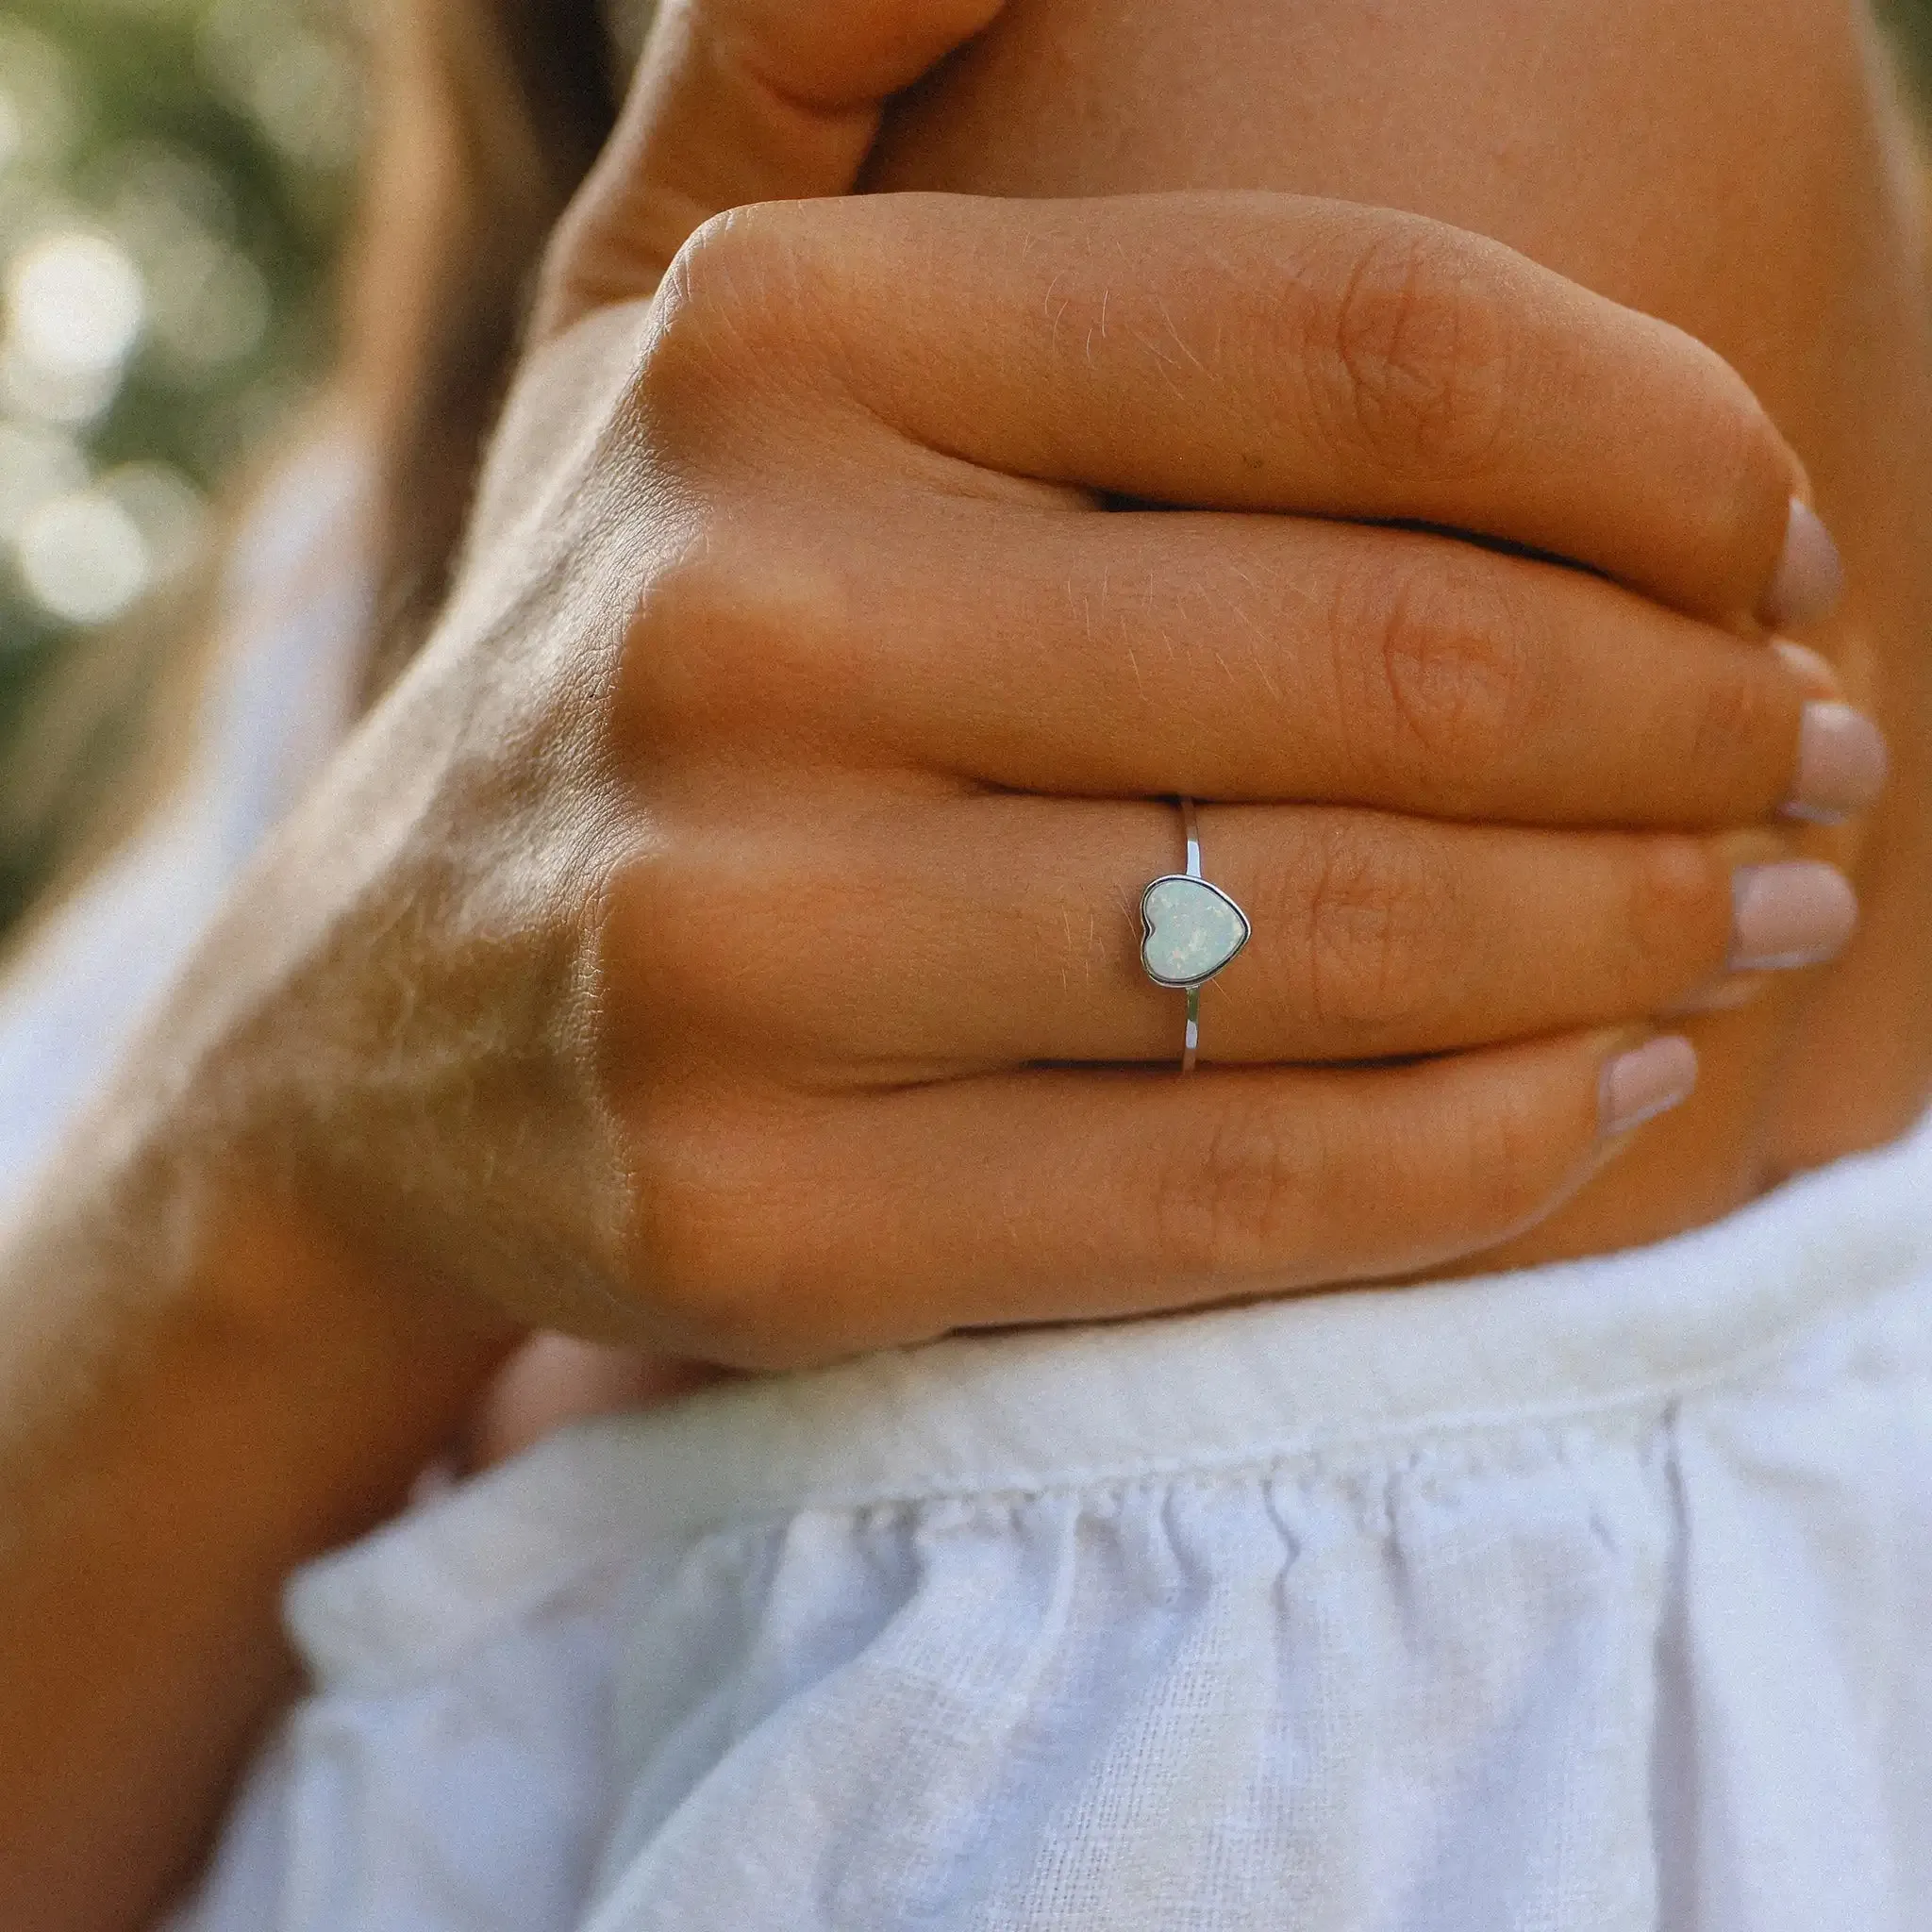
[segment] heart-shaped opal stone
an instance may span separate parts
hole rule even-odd
[[[1203,879],[1176,874],[1156,879],[1142,893],[1143,965],[1149,976],[1161,985],[1185,987],[1205,982],[1226,966],[1245,945],[1252,930],[1244,913],[1227,894]]]

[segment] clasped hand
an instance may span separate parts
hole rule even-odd
[[[1784,858],[1783,809],[1836,809],[1828,739],[1859,727],[1766,632],[1829,591],[1797,463],[1739,377],[1699,344],[1470,235],[1398,212],[1265,193],[1022,203],[917,195],[763,203],[683,231],[634,111],[550,264],[545,316],[491,459],[458,589],[441,628],[237,901],[197,1037],[225,1149],[294,1180],[319,1212],[511,1318],[747,1367],[793,1364],[969,1326],[1110,1315],[1407,1273],[1484,1249],[1546,1214],[1616,1145],[1605,1070],[1683,1004],[1748,993],[1748,971],[1792,950],[1738,917],[1740,873]],[[1207,994],[1202,1072],[1178,1079],[1180,1005],[1139,968],[1139,891],[1179,860],[1178,793],[1200,797],[1210,872],[1252,914],[1254,942]],[[675,47],[640,89],[676,97]]]

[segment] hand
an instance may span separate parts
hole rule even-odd
[[[1698,345],[1473,237],[1391,212],[1263,194],[1049,204],[901,197],[746,208],[700,229],[654,296],[623,301],[595,217],[578,220],[550,273],[551,313],[588,312],[531,358],[486,480],[466,569],[441,633],[243,895],[217,949],[230,989],[207,1037],[232,1146],[275,1166],[373,1240],[527,1320],[750,1365],[796,1362],[973,1324],[1105,1314],[1410,1271],[1493,1242],[1548,1210],[1603,1158],[1605,1071],[1647,1016],[1707,991],[1749,955],[1794,951],[1790,933],[1733,931],[1736,870],[1771,861],[1799,767],[1805,682],[1742,631],[1779,579],[1796,465],[1736,376]],[[1141,975],[1134,912],[1140,885],[1176,862],[1177,792],[1224,802],[1204,813],[1208,869],[1255,916],[1255,941],[1207,1001],[1208,1072],[1178,1081],[1179,1001]],[[1445,525],[1580,561],[1588,573],[1341,517]],[[1807,872],[1824,921],[1796,944],[1841,939],[1848,899]],[[1119,498],[1193,510],[1095,513]]]
[[[1780,576],[1797,467],[1742,385],[1707,351],[1469,235],[1381,210],[1258,194],[1009,204],[914,196],[764,206],[710,222],[685,244],[661,290],[625,300],[601,223],[645,204],[618,150],[550,269],[550,313],[581,316],[531,357],[486,479],[466,568],[441,630],[236,904],[198,1010],[200,1141],[277,1173],[363,1239],[528,1321],[749,1366],[801,1361],[972,1324],[1096,1315],[1411,1271],[1491,1243],[1560,1201],[1604,1157],[1606,1069],[1654,1014],[1720,985],[1741,958],[1840,938],[1846,897],[1811,871],[1823,928],[1734,932],[1734,874],[1778,856],[1769,821],[1798,782],[1805,682],[1745,633]],[[1176,1080],[1181,1004],[1140,974],[1139,887],[1177,860],[1176,792],[1203,797],[1208,870],[1250,908],[1256,939],[1206,1002],[1207,1071]],[[1444,525],[1577,560],[1587,572],[1345,516]]]

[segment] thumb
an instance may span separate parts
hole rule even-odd
[[[683,242],[710,216],[752,202],[841,194],[850,189],[877,130],[884,101],[992,21],[1004,0],[661,0],[617,128],[559,226],[545,265],[533,333],[540,341],[597,308],[650,295]]]

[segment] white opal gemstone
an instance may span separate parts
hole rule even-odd
[[[1185,986],[1202,982],[1218,973],[1242,949],[1250,935],[1249,922],[1239,907],[1224,893],[1205,880],[1172,874],[1154,881],[1143,893],[1142,911],[1145,933],[1142,948],[1143,964],[1150,977],[1164,985]]]

